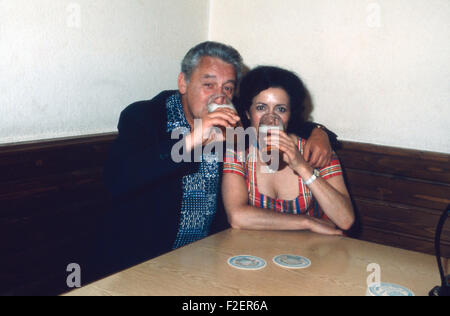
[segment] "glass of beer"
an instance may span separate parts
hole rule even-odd
[[[232,102],[227,96],[223,95],[212,95],[208,100],[208,112],[210,113],[215,111],[220,108],[228,108],[236,112],[238,112],[232,103]]]
[[[231,100],[226,96],[224,95],[213,95],[209,98],[208,103],[208,112],[210,113],[215,111],[221,108],[227,108],[232,110],[237,113],[237,111]],[[220,127],[221,130],[225,140],[226,138],[226,129],[222,127]],[[233,127],[231,128],[242,127],[242,124],[240,120],[239,122],[237,122],[235,126],[231,126]]]
[[[268,163],[270,168],[274,171],[278,170],[281,161],[281,157],[280,153],[278,149],[273,148],[271,144],[267,144],[261,140],[269,134],[270,130],[279,130],[284,131],[284,126],[281,117],[276,114],[268,113],[261,117],[259,124],[258,131],[259,139],[260,139],[259,143],[262,154],[263,162]]]

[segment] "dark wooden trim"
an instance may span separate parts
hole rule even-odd
[[[369,144],[343,141],[341,149],[337,151],[342,163],[344,167],[349,168],[382,174],[388,174],[393,176],[427,180],[438,183],[450,185],[450,155],[448,154],[399,148]]]
[[[111,144],[117,136],[117,133],[104,134],[0,145],[0,250],[2,259],[0,263],[0,295],[53,295],[68,291],[65,282],[66,274],[65,267],[74,261],[84,267],[92,266],[90,254],[92,249],[93,237],[99,228],[102,216],[111,209],[110,198],[103,185],[103,167]],[[92,274],[92,278],[100,277]]]
[[[84,169],[102,167],[110,145],[117,136],[116,134],[103,134],[97,137],[93,136],[47,140],[40,142],[19,143],[8,146],[4,145],[0,146],[0,183],[6,183],[10,181],[45,177],[49,175],[56,174],[66,173]]]
[[[364,229],[362,234],[360,238],[363,240],[386,245],[398,248],[431,254],[434,255],[434,249],[433,242],[434,241],[422,238],[416,238],[415,236],[374,228],[369,226]],[[442,256],[443,256],[448,258],[450,253],[450,243],[442,241],[441,246]]]
[[[345,168],[348,181],[351,184],[350,191],[353,196],[369,198],[390,202],[439,210],[444,210],[446,206],[450,204],[450,186],[446,184],[442,183],[420,180],[422,179],[411,178],[389,174],[383,174],[368,172],[364,170],[359,170],[351,168]]]
[[[356,209],[359,214],[361,228],[359,238],[370,241],[394,246],[406,249],[434,254],[434,240],[435,228],[439,218],[450,201],[450,154],[439,153],[344,141],[341,148],[337,152],[344,170],[344,175]],[[450,229],[447,225],[443,232],[442,239],[443,255],[450,258]]]
[[[450,154],[437,152],[403,148],[380,145],[350,141],[340,141],[341,145],[340,150],[361,152],[368,153],[380,154],[392,156],[404,157],[410,159],[417,159],[429,161],[434,161],[442,163],[446,163],[450,162]]]
[[[117,137],[118,133],[116,132],[112,132],[108,133],[86,135],[66,137],[22,142],[0,144],[0,155],[4,153],[24,151],[28,152],[30,151],[48,148],[55,149],[61,146],[68,146],[80,144],[84,144],[109,143],[113,141]]]
[[[435,236],[435,232],[434,227],[436,226],[441,215],[441,212],[436,212],[421,208],[415,207],[409,207],[399,204],[387,203],[375,200],[371,200],[359,198],[354,198],[355,203],[358,205],[358,209],[364,222],[363,227],[378,227],[391,232],[400,232],[418,238],[423,238],[432,241]],[[442,241],[450,243],[450,225],[442,231]],[[386,221],[386,217],[391,220]]]

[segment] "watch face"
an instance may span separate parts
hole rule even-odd
[[[318,169],[314,169],[314,174],[316,177],[320,177],[320,171]]]

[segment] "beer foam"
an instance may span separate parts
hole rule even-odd
[[[232,110],[237,112],[233,104],[221,104],[213,103],[208,106],[208,110],[210,113],[215,111],[220,108],[228,108]]]
[[[260,125],[259,128],[259,133],[263,133],[267,134],[269,130],[277,130],[284,131],[284,126],[280,125]]]

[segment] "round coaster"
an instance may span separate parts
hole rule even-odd
[[[284,254],[283,255],[279,255],[273,258],[273,262],[278,265],[282,267],[294,269],[300,269],[309,267],[311,265],[311,261],[308,258],[296,255]]]
[[[413,292],[409,289],[402,286],[396,284],[388,283],[380,282],[382,283],[375,283],[371,285],[367,288],[366,296],[415,296]]]
[[[262,259],[254,256],[248,255],[241,255],[233,257],[232,257],[228,259],[228,264],[233,267],[238,269],[249,270],[257,270],[262,269],[266,266],[266,262]]]

